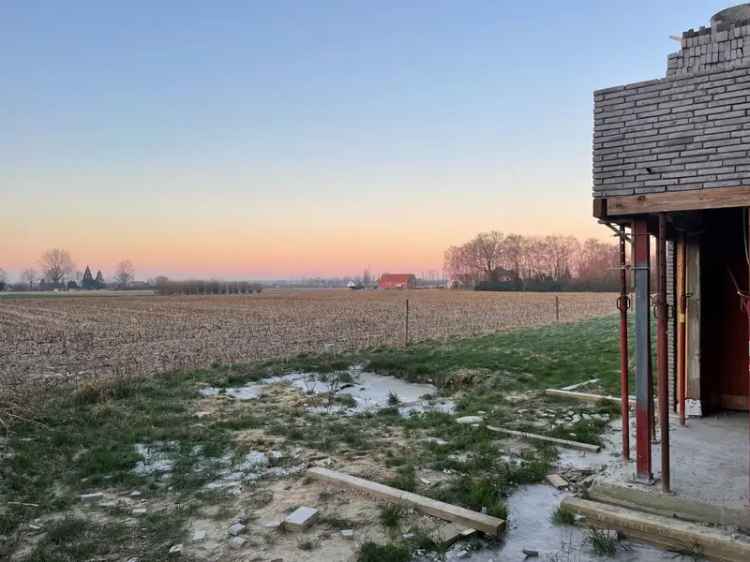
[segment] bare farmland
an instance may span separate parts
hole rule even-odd
[[[431,290],[380,292],[354,292],[343,290],[297,291],[281,290],[252,295],[166,297],[146,296],[0,299],[0,378],[5,381],[110,374],[152,373],[178,368],[207,366],[215,362],[232,363],[291,356],[303,352],[340,352],[372,346],[404,344],[405,299],[410,301],[410,340],[441,339],[490,333],[500,330],[554,323],[554,294],[490,293]],[[560,293],[560,321],[567,322],[603,315],[614,311],[613,295],[598,293]]]

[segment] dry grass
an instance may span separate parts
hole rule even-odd
[[[160,297],[156,296],[0,299],[0,381],[49,382],[89,376],[161,373],[170,369],[206,367],[214,363],[228,364],[294,356],[301,353],[342,352],[384,345],[402,345],[404,335],[404,300],[410,299],[410,341],[419,341],[485,334],[520,327],[554,323],[554,294],[486,293],[439,290],[354,292],[346,290],[303,291],[277,290],[254,295]],[[561,322],[567,322],[600,316],[613,311],[613,296],[607,293],[560,294]]]

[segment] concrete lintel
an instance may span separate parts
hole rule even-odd
[[[688,551],[696,549],[708,559],[724,562],[744,562],[750,559],[750,543],[733,538],[730,534],[719,529],[639,511],[573,497],[566,497],[560,506],[585,516],[587,523],[595,527],[612,528],[622,531],[626,536],[642,540],[662,547]]]
[[[745,529],[750,529],[750,510],[708,503],[678,495],[664,493],[657,487],[642,483],[628,483],[597,479],[590,488],[588,494],[591,499],[628,508],[638,509],[651,513],[667,517],[676,517],[689,521],[722,525],[730,525]]]

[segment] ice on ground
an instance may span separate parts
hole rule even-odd
[[[438,391],[434,385],[426,383],[413,383],[390,376],[386,376],[364,371],[357,365],[346,371],[328,374],[312,373],[293,373],[266,378],[259,382],[239,387],[221,389],[214,387],[203,387],[199,391],[203,396],[210,397],[225,395],[241,400],[250,400],[260,398],[269,385],[278,384],[290,385],[309,395],[321,395],[332,394],[337,397],[346,396],[351,397],[351,405],[334,401],[330,408],[318,407],[312,410],[322,412],[332,411],[337,413],[352,414],[374,411],[387,407],[397,407],[401,415],[431,411],[454,413],[455,405],[452,400],[426,398],[434,396]]]
[[[174,461],[171,457],[170,453],[176,446],[176,442],[156,442],[148,445],[138,443],[134,445],[135,450],[144,459],[137,462],[134,468],[134,472],[140,476],[145,476],[155,474],[163,474],[171,472],[174,467]]]

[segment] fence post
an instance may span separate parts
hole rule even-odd
[[[559,296],[555,295],[555,315],[556,323],[559,323],[560,319],[559,302]]]

